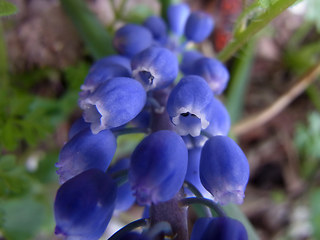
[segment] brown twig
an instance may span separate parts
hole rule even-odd
[[[236,124],[232,127],[231,132],[236,136],[242,135],[264,124],[273,118],[282,111],[297,97],[306,90],[309,85],[317,79],[317,77],[320,73],[320,61],[315,66],[311,67],[297,82],[293,87],[292,87],[270,106],[263,110],[259,113],[253,116],[251,116],[243,120]]]

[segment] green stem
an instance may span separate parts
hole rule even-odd
[[[128,224],[119,230],[111,236],[108,240],[116,240],[121,238],[124,234],[133,230],[139,227],[141,227],[145,226],[149,223],[148,219],[143,218],[132,222]]]
[[[219,60],[224,62],[231,58],[235,52],[236,52],[247,42],[257,33],[261,30],[275,18],[279,15],[289,7],[294,4],[298,0],[280,0],[275,3],[263,13],[259,16],[257,18],[253,19],[249,26],[242,32],[235,36],[233,40],[219,53],[218,58]]]
[[[226,215],[223,210],[219,205],[215,203],[211,200],[204,198],[194,197],[190,197],[192,198],[185,198],[180,200],[181,205],[186,206],[192,205],[195,204],[201,204],[206,206],[213,210],[218,216],[226,216]]]
[[[149,133],[149,129],[145,129],[136,127],[131,127],[133,128],[123,128],[117,129],[112,131],[115,136],[116,134],[116,138],[117,137],[121,135],[131,134],[142,133],[148,134]]]

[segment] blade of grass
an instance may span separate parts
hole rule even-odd
[[[248,86],[250,73],[253,59],[255,46],[255,42],[254,40],[248,43],[242,53],[234,62],[232,71],[231,78],[227,95],[227,100],[226,104],[232,123],[238,121],[241,116],[243,108],[243,104],[245,92]]]
[[[2,24],[0,21],[0,80],[1,78],[0,85],[2,90],[5,89],[6,89],[7,83],[8,79],[7,81],[8,75],[7,77],[8,71],[8,65],[7,58],[6,45],[4,39],[4,37]]]
[[[235,53],[257,33],[270,23],[273,19],[279,15],[289,7],[294,4],[298,0],[280,0],[269,7],[266,11],[256,18],[251,21],[251,22],[245,30],[234,37],[232,41],[230,41],[228,45],[219,53],[218,58],[219,60],[224,62],[231,58]]]
[[[66,12],[73,22],[80,35],[84,42],[90,54],[96,59],[102,58],[103,57],[114,53],[114,50],[112,46],[112,39],[110,35],[99,21],[95,16],[87,7],[85,1],[73,0],[61,0],[62,6]]]

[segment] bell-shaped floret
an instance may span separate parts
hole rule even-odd
[[[207,128],[209,124],[209,117],[211,116],[213,96],[211,90],[205,80],[198,76],[190,75],[181,79],[179,83],[174,87],[169,97],[167,105],[167,110],[172,122],[176,127],[176,131],[183,136],[189,134],[194,137],[200,135],[201,130]]]
[[[201,182],[200,179],[199,170],[200,170],[199,166],[200,164],[201,148],[193,148],[188,150],[188,166],[186,175],[185,180],[187,181],[196,187],[198,190],[204,197],[209,198],[211,197],[211,194],[203,187]]]
[[[185,35],[188,40],[198,43],[204,41],[211,33],[214,27],[214,22],[211,16],[203,12],[197,11],[191,13],[187,20],[185,28]]]
[[[146,100],[146,93],[142,85],[137,81],[131,78],[121,77],[113,78],[102,84],[90,95],[79,101],[80,108],[83,108],[83,117],[85,121],[91,123],[91,129],[93,133],[99,133],[101,130],[118,127],[128,122],[137,116],[144,107]]]
[[[89,129],[90,128],[90,124],[84,121],[85,120],[81,117],[79,118],[72,124],[68,134],[68,138],[69,140],[74,136],[80,132],[85,129]]]
[[[167,28],[166,24],[162,18],[158,16],[150,16],[144,21],[143,26],[150,30],[151,34],[152,33],[154,40],[160,44],[160,45],[164,45],[166,43],[167,39]]]
[[[118,55],[109,55],[109,56],[102,58],[95,62],[90,69],[90,73],[91,72],[98,68],[102,67],[102,68],[107,66],[110,65],[115,64],[120,65],[124,67],[130,72],[131,72],[131,64],[130,59],[124,56]]]
[[[203,55],[203,54],[196,50],[191,50],[183,52],[182,57],[182,59],[179,67],[183,74],[188,75],[193,74],[193,70],[195,62],[204,56]]]
[[[214,94],[220,94],[224,91],[227,86],[229,79],[229,73],[227,69],[219,60],[211,58],[205,57],[203,57],[196,61],[193,68],[192,69],[192,74],[198,75],[204,78],[207,82],[212,90]]]
[[[134,203],[135,202],[135,198],[131,189],[131,187],[128,181],[127,181],[119,186],[118,187],[115,210],[118,211],[125,211],[129,209]],[[108,173],[110,174],[115,173],[122,170],[126,170],[129,169],[130,162],[130,158],[125,158],[118,160],[115,164],[108,169]]]
[[[194,224],[190,240],[213,240],[211,239],[218,240],[248,240],[248,237],[246,229],[240,221],[227,217],[217,217],[213,218],[199,218]]]
[[[66,239],[89,240],[95,240],[100,238],[104,232],[112,216],[115,204],[117,190],[116,185],[112,179],[108,175],[101,171],[96,169],[92,169],[84,172],[67,181],[58,189],[54,205],[54,212],[56,224],[55,233],[64,235]]]
[[[214,201],[221,204],[235,203],[236,204],[242,204],[244,196],[244,192],[249,178],[249,165],[246,156],[237,144],[230,138],[226,136],[213,136],[205,144],[202,150],[200,164],[200,178],[203,186],[213,195]]]
[[[58,167],[57,173],[60,177],[59,179],[61,184],[78,174],[85,171],[89,169],[99,169],[102,171],[106,171],[115,153],[117,145],[116,140],[114,136],[110,130],[106,130],[102,131],[97,134],[93,134],[89,128],[88,129],[81,131],[69,140],[64,146],[61,150],[59,156],[59,160],[56,164],[56,167]]]
[[[152,203],[156,204],[160,202],[168,201],[174,197],[182,186],[186,175],[188,156],[187,149],[181,137],[172,131],[166,130],[160,130],[162,131],[155,132],[143,139],[134,151],[131,157],[131,162],[129,172],[129,180],[136,197],[138,204],[143,205],[149,205]]]
[[[153,47],[148,48],[134,56],[131,63],[133,77],[141,83],[147,91],[152,90],[164,88],[170,85],[174,81],[178,74],[179,69],[178,66],[178,61],[176,57],[172,52],[165,48],[161,47]]]
[[[185,26],[188,18],[190,14],[190,9],[188,5],[184,3],[180,3],[178,4],[174,4],[170,5],[167,11],[167,15],[169,24],[169,26],[172,32],[179,36],[181,36],[184,32]]]
[[[212,110],[209,119],[210,124],[209,125],[204,131],[206,136],[202,135],[192,138],[194,137],[188,136],[184,137],[184,139],[188,147],[188,148],[199,147],[203,147],[208,138],[207,136],[211,136],[222,135],[227,136],[229,132],[231,124],[231,120],[228,111],[220,100],[214,97],[213,100]]]
[[[84,91],[80,93],[80,99],[82,99],[88,96],[93,92],[103,83],[115,77],[131,77],[131,74],[127,68],[121,65],[117,64],[110,64],[103,66],[97,67],[93,70],[89,72],[84,81],[84,84],[81,85],[81,90],[83,90]]]
[[[115,48],[120,54],[130,58],[138,53],[143,50],[149,47],[153,42],[153,37],[151,32],[146,28],[142,26],[134,24],[127,24],[122,27],[118,29],[115,33],[113,41],[113,45]]]

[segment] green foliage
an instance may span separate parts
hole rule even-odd
[[[230,41],[228,45],[218,54],[218,59],[224,62],[230,58],[245,44],[257,33],[270,23],[273,19],[279,15],[289,7],[298,1],[296,0],[280,0],[282,1],[277,1],[273,4],[260,14],[251,19],[250,20],[250,24],[244,29],[240,31],[236,31],[237,33],[232,41]],[[255,7],[256,2],[252,3]],[[242,24],[235,24],[240,26]],[[236,21],[241,21],[240,19]]]
[[[303,176],[307,177],[313,174],[315,170],[317,170],[320,163],[320,150],[319,146],[320,138],[320,112],[312,112],[308,117],[308,125],[298,124],[296,129],[294,138],[294,142],[298,150],[302,160],[301,165],[301,170]]]
[[[111,37],[104,27],[99,21],[96,17],[87,7],[85,1],[73,0],[61,0],[62,7],[63,7],[73,22],[85,44],[88,51],[95,59],[98,59],[111,54],[114,53]]]
[[[26,193],[27,193],[30,188],[30,181],[28,176],[23,167],[18,165],[15,156],[11,155],[6,155],[0,158],[0,198],[4,199],[6,198],[10,198],[20,196]]]
[[[6,0],[0,0],[0,17],[7,16],[9,16],[16,13],[17,11],[17,7],[13,4],[9,2]]]
[[[38,200],[33,197],[24,197],[26,198],[14,199],[10,199],[10,201],[3,201],[1,205],[4,210],[5,218],[3,225],[3,230],[4,236],[8,239],[22,240],[33,239],[33,238],[37,232],[42,226],[45,219],[45,215],[46,211],[44,205],[39,202]]]
[[[21,89],[16,86],[11,86],[11,89],[7,91],[3,90],[0,96],[0,123],[2,127],[0,130],[0,144],[6,149],[12,151],[16,149],[24,142],[29,145],[34,146],[42,139],[47,136],[76,108],[79,89],[89,69],[88,64],[84,63],[79,63],[78,65],[69,67],[65,69],[66,91],[62,96],[57,99],[55,98],[43,97],[35,95],[29,92],[29,88],[31,88],[32,84]],[[44,76],[39,73],[40,78]],[[36,84],[37,80],[33,79]],[[10,98],[10,102],[6,100]]]
[[[313,233],[314,239],[320,239],[320,227],[319,229],[320,223],[320,189],[318,188],[311,191],[310,198],[310,208],[311,218],[311,222],[313,229]]]

